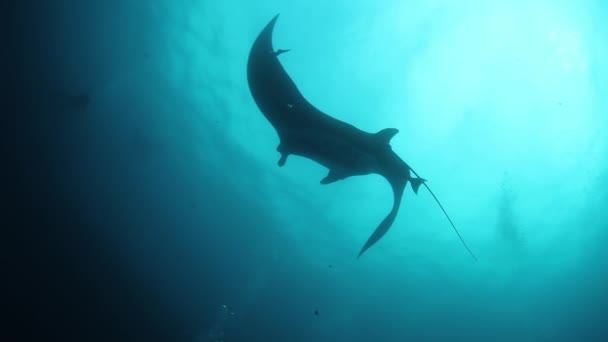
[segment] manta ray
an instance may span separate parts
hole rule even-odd
[[[399,131],[395,128],[387,128],[374,133],[367,132],[322,112],[305,99],[279,61],[278,57],[289,50],[274,50],[272,42],[272,33],[279,15],[277,14],[265,27],[255,40],[248,56],[247,71],[248,84],[254,100],[259,109],[274,128],[280,140],[277,151],[281,154],[277,165],[284,166],[289,155],[302,156],[329,168],[327,176],[320,180],[320,184],[328,184],[354,176],[377,174],[385,178],[392,188],[394,197],[392,209],[378,226],[359,251],[358,258],[383,237],[392,225],[398,213],[405,187],[409,183],[416,195],[421,185],[425,186],[439,206],[469,253],[475,257],[462,238],[442,205],[423,179],[391,149],[390,141]]]

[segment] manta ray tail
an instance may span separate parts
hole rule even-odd
[[[469,248],[457,229],[451,219],[442,205],[436,196],[430,188],[425,182],[424,180],[418,184],[418,188],[422,183],[432,196],[444,214],[454,230],[462,243],[466,249],[476,262],[478,260],[471,250]],[[410,168],[410,171],[416,176],[418,180],[423,179],[419,177],[419,176],[414,170]],[[416,192],[416,188],[413,181],[412,182],[412,186],[414,187],[414,191]]]

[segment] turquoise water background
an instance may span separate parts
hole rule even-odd
[[[122,327],[108,337],[130,340],[208,341],[208,331],[217,328],[217,308],[224,304],[234,313],[225,327],[225,341],[605,341],[608,337],[605,315],[608,308],[608,140],[608,3],[599,0],[481,1],[280,1],[276,0],[160,1],[71,1],[40,3],[27,8],[39,23],[22,42],[38,52],[23,60],[28,66],[28,104],[37,124],[19,142],[40,139],[53,200],[78,215],[79,249],[65,242],[73,272],[97,279],[75,287],[91,302],[88,309],[66,303],[66,310],[92,313],[84,337],[97,337],[102,319]],[[407,189],[400,212],[391,231],[359,260],[356,253],[393,204],[390,186],[378,175],[355,177],[329,185],[318,184],[328,170],[306,159],[292,156],[283,168],[278,168],[277,135],[252,101],[246,78],[247,55],[255,37],[277,12],[274,47],[292,50],[279,58],[305,97],[322,111],[371,133],[390,126],[401,130],[392,141],[393,149],[429,183],[479,260],[471,259],[428,192]],[[91,102],[75,104],[73,95],[85,93]],[[55,328],[71,326],[69,318]]]

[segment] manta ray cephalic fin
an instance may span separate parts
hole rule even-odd
[[[281,154],[281,156],[277,164],[278,164],[279,167],[281,167],[285,165],[288,155],[286,154]]]

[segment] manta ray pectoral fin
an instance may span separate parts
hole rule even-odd
[[[380,142],[384,144],[386,143],[386,144],[390,143],[390,141],[399,131],[398,129],[394,128],[387,128],[382,130],[381,130],[375,134],[376,139]]]
[[[358,258],[383,237],[388,231],[392,225],[398,213],[402,198],[403,193],[405,186],[405,179],[397,179],[393,178],[388,180],[393,190],[394,196],[393,206],[390,212],[383,220],[368,239],[360,251],[357,258]]]
[[[421,178],[412,178],[410,180],[414,193],[418,194],[417,193],[418,191],[420,186],[428,180]]]
[[[368,239],[364,245],[361,249],[357,257],[358,258],[377,242],[386,234],[393,223],[397,214],[397,209],[393,209],[383,220],[380,224]]]
[[[321,184],[329,184],[340,180],[344,178],[343,175],[333,170],[330,170],[327,176],[320,181]]]

